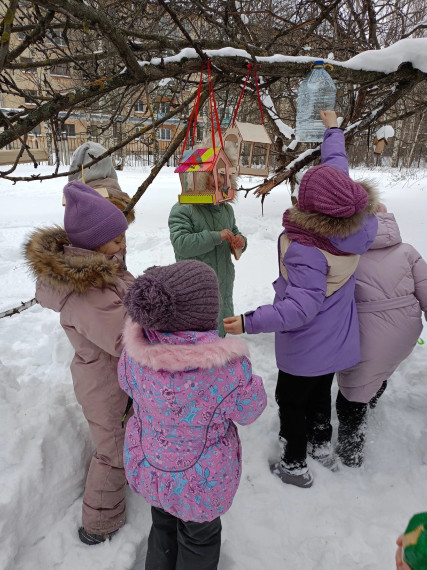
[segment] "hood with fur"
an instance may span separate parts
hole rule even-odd
[[[68,294],[72,292],[83,293],[91,287],[102,288],[112,285],[116,282],[118,273],[122,270],[123,265],[120,261],[120,256],[107,256],[101,253],[72,247],[64,229],[56,226],[45,229],[36,229],[29,237],[23,248],[23,252],[29,268],[36,278],[42,281],[44,285],[58,292]]]
[[[358,212],[347,218],[338,218],[323,213],[306,211],[300,209],[296,205],[289,209],[289,220],[301,227],[322,237],[328,238],[332,236],[341,237],[346,237],[352,234],[360,228],[364,215],[371,215],[376,213],[379,201],[378,192],[370,183],[363,181],[358,181],[359,184],[363,186],[368,194],[368,203],[364,210]]]
[[[129,203],[131,199],[127,193],[123,192],[117,180],[112,178],[100,178],[86,182],[86,184],[99,192],[104,196],[120,210],[123,212]],[[128,224],[132,223],[135,219],[135,212],[133,208],[126,216]]]

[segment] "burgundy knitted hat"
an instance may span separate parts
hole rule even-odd
[[[203,262],[195,260],[184,260],[168,266],[157,266],[147,269],[143,275],[138,277],[128,289],[123,301],[131,319],[146,329],[170,332],[187,330],[194,331],[202,331],[216,329],[219,309],[219,293],[217,277],[215,271]]]
[[[125,215],[114,205],[89,186],[79,181],[74,181],[67,184],[64,188],[64,194],[66,201],[64,217],[64,227],[68,237],[73,246],[91,250],[107,243],[126,231],[128,226]]]
[[[297,206],[302,210],[322,213],[334,217],[348,218],[358,212],[362,211],[366,208],[368,201],[368,197],[367,193],[363,187],[349,178],[345,173],[333,167],[324,165],[311,167],[304,175],[301,180],[298,193],[298,199]]]

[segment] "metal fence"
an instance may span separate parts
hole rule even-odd
[[[119,166],[124,158],[125,166],[132,166],[137,167],[154,165],[167,149],[171,141],[163,141],[149,142],[143,139],[136,139],[112,155],[114,163]],[[82,135],[73,137],[66,137],[56,141],[57,152],[61,164],[69,165],[74,151],[81,145],[89,140],[100,143],[107,148],[117,145],[119,139],[113,138],[108,139],[97,137],[89,137]],[[48,150],[47,139],[46,135],[30,135],[27,139],[27,144],[30,150]],[[176,167],[183,151],[181,145],[170,159],[168,165]],[[18,151],[22,148],[20,141],[14,141],[3,148],[6,150],[14,150]],[[53,146],[53,161],[56,162],[56,157],[54,145]],[[48,161],[40,161],[42,165]]]

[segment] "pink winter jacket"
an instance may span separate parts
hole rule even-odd
[[[123,256],[110,256],[70,246],[65,232],[61,227],[35,230],[25,246],[25,254],[28,262],[37,279],[36,298],[40,305],[60,313],[60,321],[75,351],[71,369],[77,399],[84,408],[88,406],[90,394],[86,394],[86,377],[97,377],[101,386],[111,376],[117,377],[117,362],[122,350],[122,333],[126,311],[122,303],[126,291],[134,278],[123,266]]]
[[[188,331],[173,333],[144,332],[139,325],[127,319],[124,334],[125,347],[119,363],[119,384],[134,400],[134,414],[127,424],[125,442],[124,461],[127,478],[132,489],[143,496],[150,505],[161,508],[182,520],[199,522],[210,521],[225,513],[230,507],[237,489],[241,474],[241,446],[235,422],[244,425],[253,423],[266,407],[266,394],[260,377],[252,374],[247,346],[240,338],[219,338],[217,331],[196,332]]]
[[[397,367],[412,351],[422,330],[421,311],[427,312],[427,265],[419,253],[410,245],[402,242],[398,226],[392,213],[377,213],[379,224],[376,238],[370,249],[362,255],[356,273],[356,284],[355,295],[359,319],[361,347],[361,359],[360,363],[337,374],[339,387],[345,398],[351,401],[367,403],[377,392],[384,381],[389,379]]]

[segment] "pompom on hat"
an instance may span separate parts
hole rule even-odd
[[[302,178],[299,186],[297,207],[302,210],[306,211],[323,213],[336,218],[348,218],[355,214],[364,210],[368,203],[368,194],[361,184],[354,182],[351,178],[341,171],[331,166],[321,165],[310,168]]]
[[[127,291],[123,301],[131,319],[145,329],[171,332],[188,330],[193,331],[203,331],[216,329],[219,310],[219,293],[217,277],[215,271],[203,262],[195,260],[184,260],[171,265],[148,268],[143,275],[138,277]]]
[[[64,227],[71,244],[76,247],[92,250],[107,243],[126,231],[128,226],[126,218],[122,212],[114,205],[89,186],[81,182],[74,181],[67,184],[64,188],[64,194],[66,201],[64,217]]]

